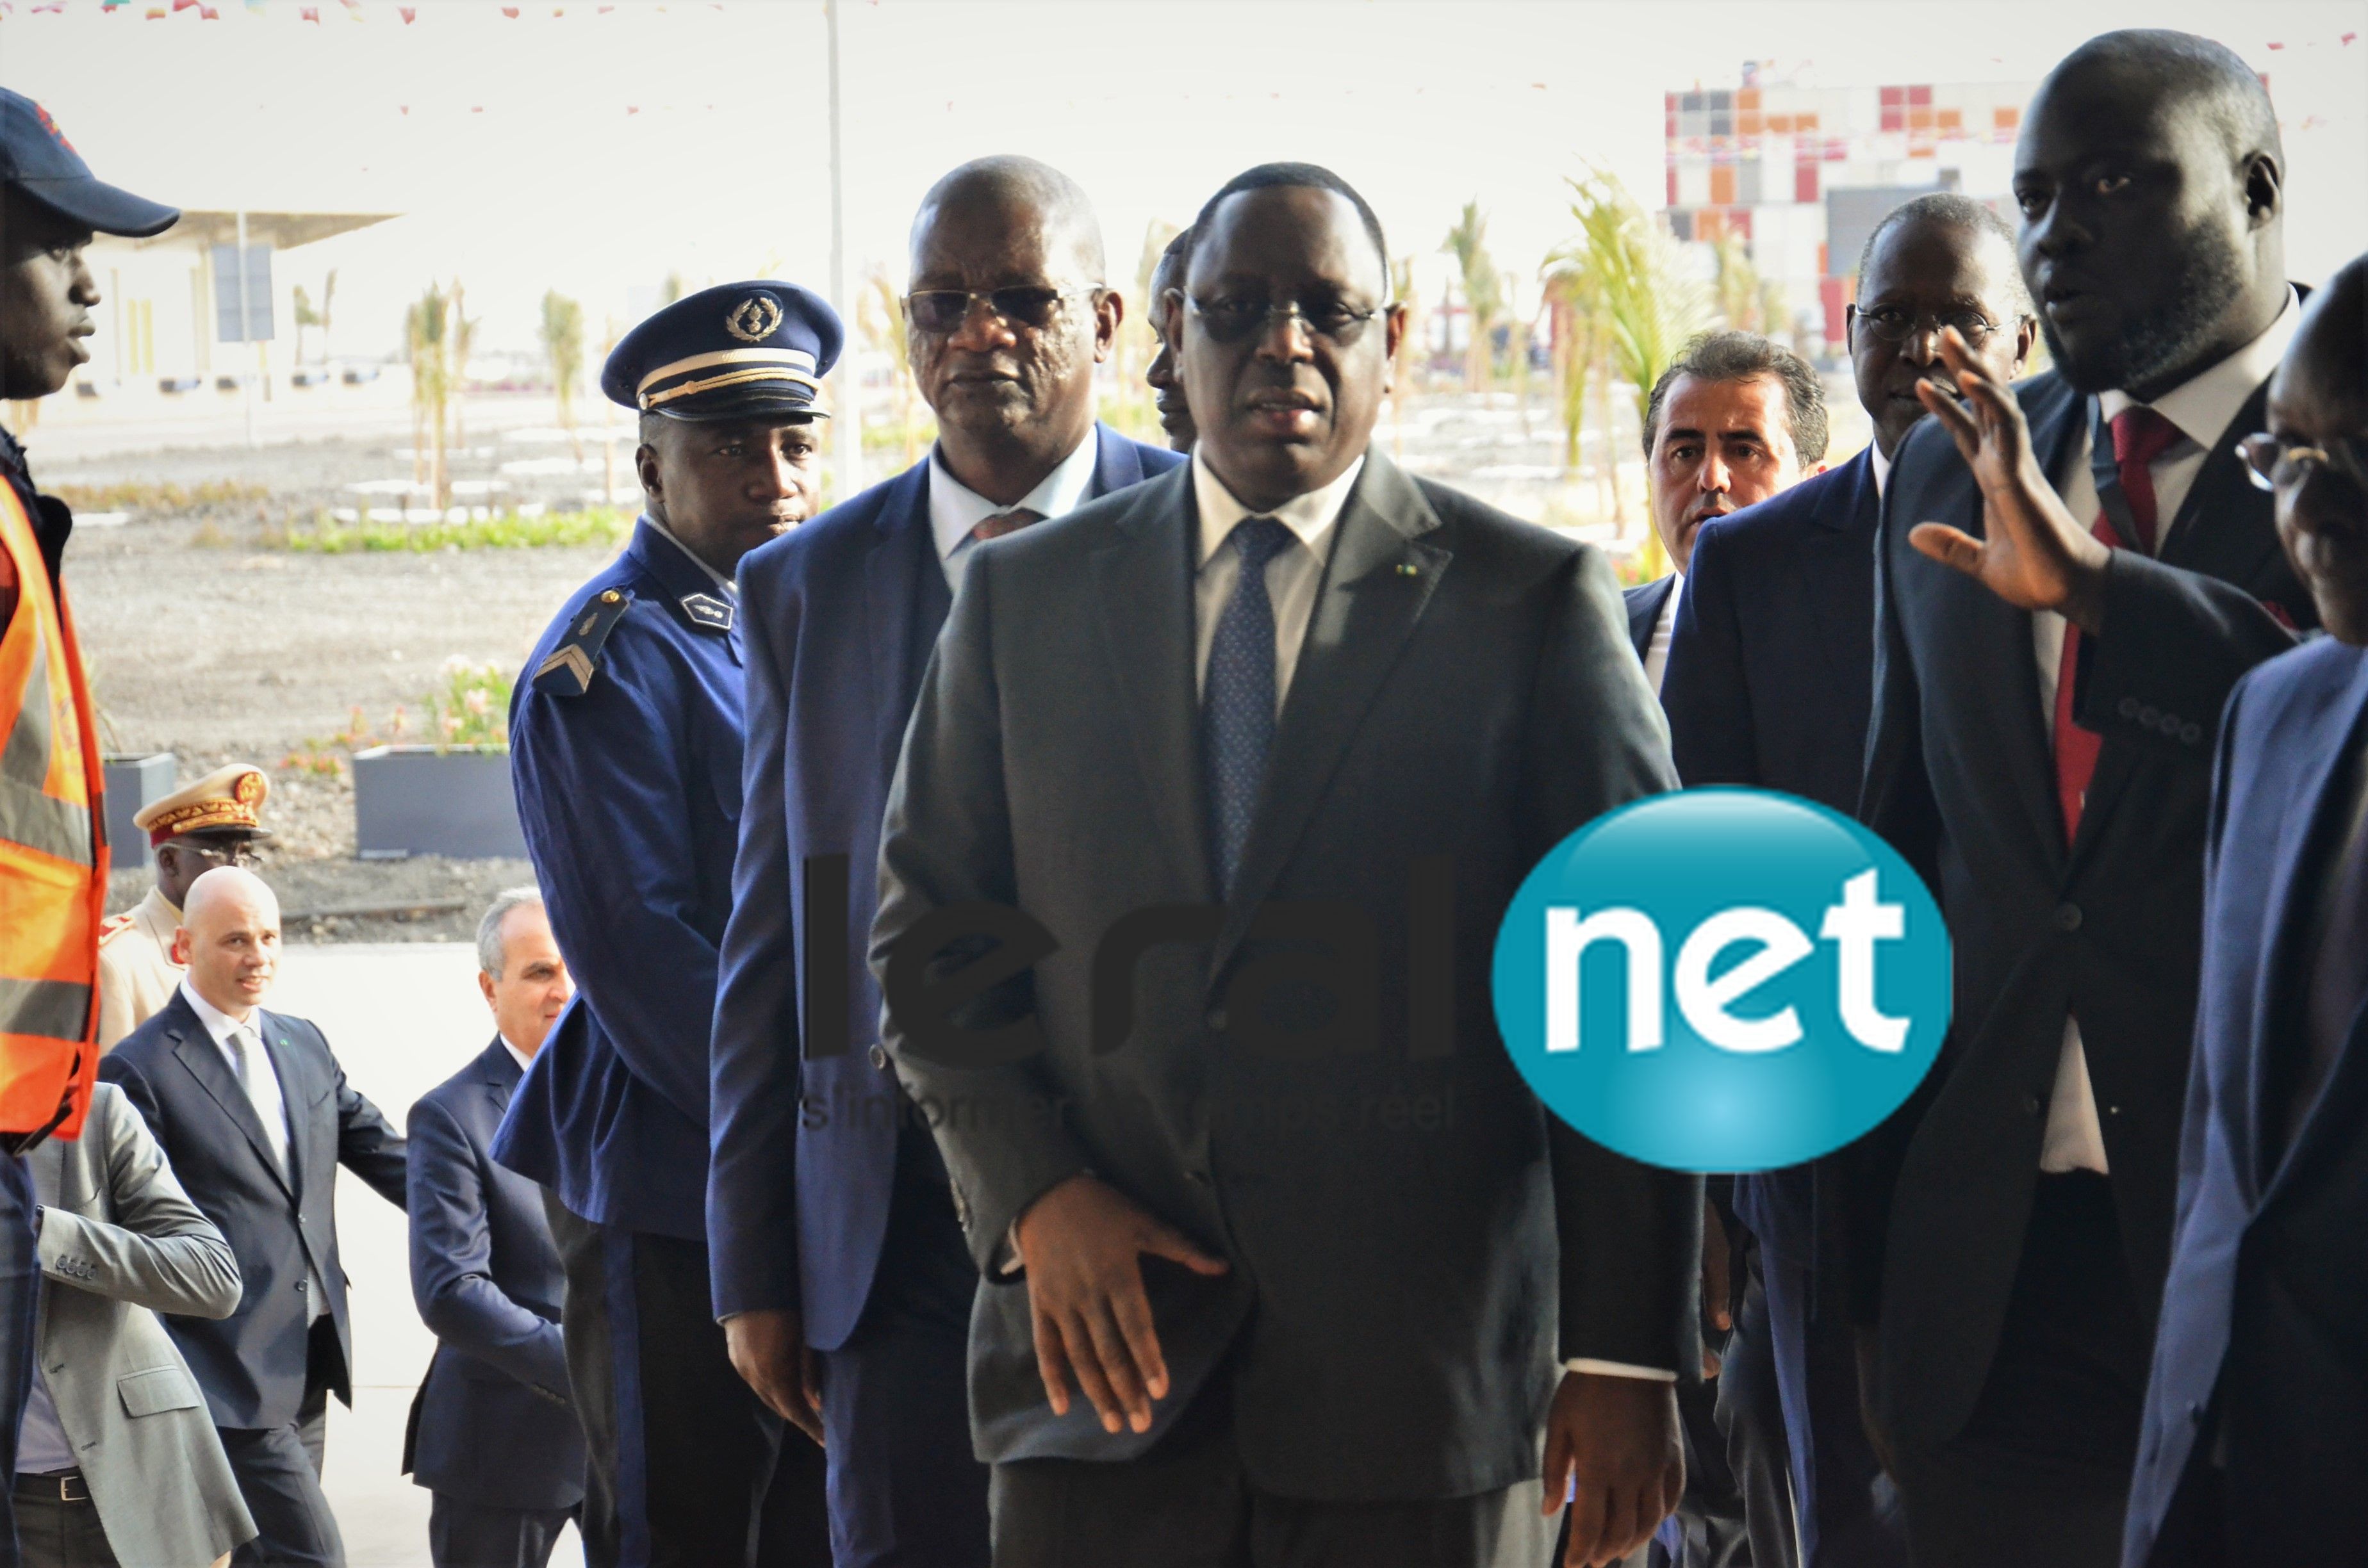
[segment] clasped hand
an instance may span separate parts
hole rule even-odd
[[[1929,557],[1963,572],[2019,609],[2056,611],[2091,635],[2101,630],[2103,580],[2112,551],[2070,515],[2037,462],[2024,414],[2010,389],[1989,374],[1954,328],[1945,328],[1939,347],[1945,372],[1918,382],[1918,398],[1952,438],[1982,491],[1986,538],[1978,540],[1949,525],[1925,521],[1910,529],[1909,543]],[[1951,380],[1964,395],[1962,403],[1947,390]]]

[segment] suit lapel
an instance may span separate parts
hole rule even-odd
[[[2246,587],[2258,579],[2265,559],[2280,550],[2270,517],[2271,500],[2247,479],[2235,443],[2263,426],[2267,382],[2251,394],[2199,471],[2164,541],[2160,562]],[[2083,806],[2076,858],[2094,842],[2146,753],[2141,747],[2110,737],[2100,750],[2096,772]]]
[[[257,1028],[279,1083],[286,1128],[289,1169],[284,1183],[293,1193],[301,1193],[306,1172],[302,1135],[310,1121],[305,1113],[313,1102],[307,1064],[295,1055],[285,1022],[276,1016],[257,1008]]]
[[[2296,989],[2288,983],[2299,954],[2295,952],[2320,890],[2319,874],[2328,870],[2328,835],[2342,827],[2335,819],[2343,759],[2361,743],[2362,723],[2368,722],[2368,659],[2356,666],[2348,692],[2330,706],[2329,721],[2313,727],[2307,754],[2295,758],[2296,788],[2280,834],[2265,909],[2270,912],[2249,1025],[2244,1114],[2247,1175],[2264,1201],[2323,1120],[2344,1061],[2340,1057],[2318,1099],[2273,1170],[2261,1165],[2269,1136],[2263,1123],[2266,1065],[2272,1050],[2295,1048],[2294,1028]]]
[[[170,1006],[178,1015],[165,1031],[173,1041],[176,1057],[219,1106],[250,1145],[262,1166],[293,1197],[294,1189],[275,1159],[255,1108],[233,1072],[222,1051],[177,992]],[[283,1100],[287,1092],[284,1074],[281,1081]]]
[[[1632,597],[1623,596],[1632,643],[1640,660],[1647,655],[1654,631],[1669,594],[1675,589],[1675,575],[1662,577]]]
[[[506,1111],[515,1088],[523,1074],[498,1032],[477,1060],[478,1075],[495,1107],[497,1117]]]
[[[1803,540],[1804,549],[1786,552],[1796,579],[1796,590],[1814,609],[1821,632],[1816,640],[1835,676],[1846,685],[1865,681],[1873,642],[1864,589],[1870,585],[1875,532],[1879,523],[1879,501],[1873,482],[1870,446],[1850,460],[1847,509],[1841,513],[1817,512],[1821,530]],[[1853,641],[1860,645],[1856,658],[1848,650]],[[1850,561],[1853,552],[1864,558],[1861,563]]]
[[[896,493],[885,498],[875,522],[876,534],[867,555],[864,574],[866,633],[871,665],[877,753],[882,763],[882,778],[894,769],[924,666],[951,600],[928,524],[928,464],[926,459],[895,480]]]
[[[1270,892],[1386,676],[1451,563],[1452,551],[1421,537],[1440,528],[1440,519],[1414,483],[1377,451],[1372,451],[1342,514],[1268,760],[1261,799],[1244,851],[1235,892],[1212,962],[1220,969],[1246,934],[1256,907]]]
[[[1191,549],[1197,520],[1189,466],[1180,466],[1137,493],[1133,504],[1118,522],[1119,538],[1092,555],[1096,598],[1107,658],[1121,689],[1124,721],[1163,842],[1190,901],[1204,902],[1212,895],[1200,785]]]

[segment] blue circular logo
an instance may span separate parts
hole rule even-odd
[[[1791,1165],[1828,1153],[1872,1130],[1907,1097],[1935,1061],[1951,1016],[1952,986],[1949,939],[1935,900],[1907,863],[1875,835],[1839,813],[1786,793],[1722,787],[1656,796],[1606,814],[1565,838],[1533,869],[1507,909],[1492,965],[1496,1017],[1515,1065],[1549,1108],[1589,1139],[1644,1163],[1693,1172],[1745,1172]]]

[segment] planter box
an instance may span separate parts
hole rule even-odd
[[[442,750],[427,745],[381,745],[354,754],[353,764],[358,854],[362,858],[396,858],[421,854],[465,858],[525,858],[528,853],[517,813],[507,747],[454,747]]]
[[[108,754],[103,757],[103,786],[105,793],[106,831],[115,867],[153,866],[154,857],[143,835],[133,824],[133,817],[142,807],[171,793],[177,785],[177,764],[173,753]]]

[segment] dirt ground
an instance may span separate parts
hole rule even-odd
[[[445,659],[457,655],[518,668],[563,598],[608,558],[598,546],[332,554],[291,552],[283,539],[326,509],[401,506],[415,467],[407,434],[381,432],[275,444],[45,458],[37,429],[28,446],[45,488],[133,487],[102,507],[86,505],[69,553],[68,578],[111,753],[174,752],[184,781],[233,759],[261,764],[272,776],[263,872],[280,892],[292,938],[372,941],[463,938],[494,892],[531,879],[524,860],[359,860],[355,857],[351,782],[299,766],[301,756],[337,755],[336,738],[359,720],[365,733],[386,739],[398,706],[416,717]],[[1525,411],[1502,395],[1427,399],[1405,423],[1378,436],[1414,471],[1447,480],[1524,516],[1563,524],[1588,521],[1601,492],[1562,479],[1560,430],[1543,396]],[[470,407],[469,443],[452,456],[457,501],[569,508],[598,500],[604,481],[593,426],[579,464],[558,431],[534,426],[549,404]],[[150,879],[124,845],[110,907],[136,903]],[[166,505],[160,487],[212,485],[214,499]],[[1642,510],[1642,469],[1630,460],[1623,479],[1631,518]],[[619,481],[630,484],[629,452],[620,452]],[[1633,451],[1634,430],[1622,430],[1614,447]]]

